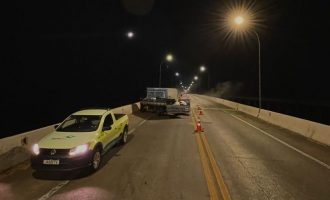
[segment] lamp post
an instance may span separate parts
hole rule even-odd
[[[162,65],[164,61],[163,59],[160,64],[160,67],[159,71],[160,69],[159,76],[159,87],[161,87],[161,71]],[[166,61],[168,62],[172,62],[173,60],[173,56],[171,54],[167,54],[166,57]]]
[[[207,89],[209,89],[209,84],[210,80],[209,75],[209,70],[203,65],[201,66],[200,67],[200,72],[204,73],[206,70],[207,76]]]
[[[258,85],[259,95],[259,114],[262,107],[261,92],[261,49],[260,38],[258,34],[255,30],[252,30],[252,31],[255,35],[257,39],[258,45],[258,73],[259,81]],[[246,18],[240,15],[236,15],[233,20],[233,25],[234,23],[235,27],[236,31],[243,31],[241,30],[242,28],[244,29],[248,27],[250,26],[248,25],[252,24],[251,20],[248,17]]]

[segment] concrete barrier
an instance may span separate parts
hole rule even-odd
[[[234,102],[219,98],[207,96],[202,96],[224,105],[247,114],[258,118],[272,124],[276,125],[294,132],[299,134],[305,137],[325,145],[330,146],[330,126],[323,124],[291,116],[271,111],[262,109],[261,108],[259,114],[259,108],[254,107]]]
[[[41,128],[24,133],[4,138],[0,139],[0,172],[10,168],[11,167],[23,162],[28,159],[31,152],[32,145],[38,141],[43,137],[48,134],[54,131],[54,124],[49,126]],[[119,113],[130,114],[135,112],[139,110],[140,104],[139,102],[112,109],[115,113]]]
[[[255,107],[242,104],[237,104],[237,110],[253,116],[256,117],[258,117],[259,112],[259,108],[257,108]]]

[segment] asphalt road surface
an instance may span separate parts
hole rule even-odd
[[[28,162],[22,164],[5,173],[0,175],[0,199],[77,199],[81,200],[90,199],[136,199],[140,200],[169,199],[190,199],[194,200],[213,199],[235,199],[239,200],[256,199],[329,199],[330,195],[330,148],[326,147],[307,140],[287,130],[277,127],[218,104],[201,96],[193,95],[192,100],[192,112],[190,116],[180,116],[176,118],[138,113],[130,116],[131,123],[129,141],[125,146],[117,146],[105,154],[100,170],[95,173],[81,170],[66,172],[34,172],[29,166]],[[203,133],[195,133],[196,125],[200,118]]]

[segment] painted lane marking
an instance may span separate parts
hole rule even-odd
[[[206,138],[205,134],[201,134],[201,137],[203,142],[205,146],[206,151],[209,157],[211,165],[217,181],[219,187],[221,191],[222,196],[224,200],[231,200],[231,198],[227,187],[224,181],[223,177],[221,173],[221,171],[215,159],[209,144]]]
[[[207,162],[207,170],[209,171],[210,168],[212,168],[213,173],[221,193],[222,197],[223,200],[231,200],[230,194],[222,176],[221,171],[215,159],[209,144],[206,137],[204,133],[196,133],[196,140],[198,144],[200,152],[202,151],[205,155],[206,153],[206,159],[210,160],[205,162]],[[208,184],[208,188],[212,200],[212,187],[215,187],[213,181],[211,180],[212,185],[210,188]],[[211,172],[204,171],[204,175],[208,182],[210,178],[210,177],[206,174]],[[192,111],[193,115],[193,120],[196,124],[196,114],[193,109]],[[203,165],[203,160],[202,156],[205,156],[200,153],[202,164]],[[219,197],[215,196],[216,200]],[[209,167],[209,161],[211,165]],[[204,165],[203,167],[205,170]]]
[[[136,127],[131,129],[128,133],[129,134],[133,133],[136,129],[137,128],[143,125],[146,121],[150,119],[150,117],[148,117],[148,118],[140,122]]]
[[[199,134],[195,134],[195,138],[198,145],[199,153],[203,170],[207,185],[210,195],[210,199],[214,200],[218,200],[218,198],[214,182],[213,183],[212,176],[210,171],[210,167],[208,163],[206,154],[203,147]]]
[[[137,127],[136,128],[141,126],[151,117],[148,117],[148,118],[139,123]]]
[[[53,188],[47,193],[38,199],[39,200],[46,200],[48,199],[59,190],[70,182],[69,180],[62,182],[58,184],[58,185]]]
[[[127,133],[129,134],[133,133],[136,129],[134,128],[132,129]]]
[[[233,117],[250,126],[261,132],[269,137],[282,144],[293,150],[302,155],[314,161],[324,167],[330,170],[330,166],[323,162],[302,151],[296,148],[281,140],[277,138],[257,127],[236,116],[231,114],[229,114]]]
[[[215,184],[214,184],[210,170],[210,168],[204,148],[200,138],[200,134],[196,133],[198,134],[195,134],[195,139],[198,147],[200,159],[201,159],[202,168],[203,170],[204,176],[206,180],[208,191],[209,191],[210,199],[214,200],[218,200],[218,196],[216,191]],[[194,123],[193,126],[196,124],[196,117],[194,112],[192,109],[192,113],[191,118]]]

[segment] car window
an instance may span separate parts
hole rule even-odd
[[[110,130],[112,123],[113,125],[113,120],[111,114],[107,115],[104,121],[103,128],[103,130]]]
[[[97,115],[72,115],[64,121],[56,130],[56,131],[63,132],[91,132],[97,130],[98,127],[101,119],[101,116]]]

